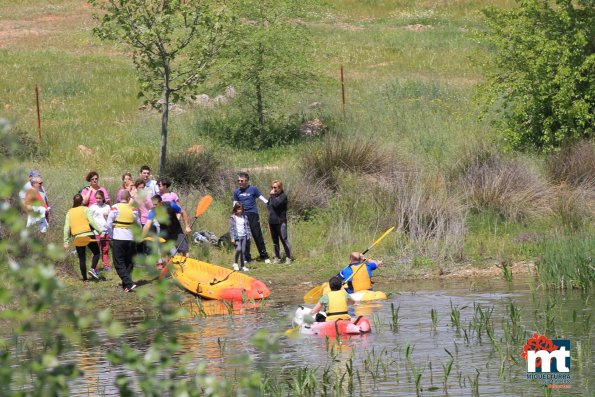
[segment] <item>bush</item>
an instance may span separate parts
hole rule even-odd
[[[182,187],[202,187],[209,188],[217,184],[220,178],[221,161],[212,153],[206,152],[201,154],[187,153],[180,153],[170,156],[166,164],[164,171],[164,176],[171,178],[173,182]]]
[[[570,186],[577,187],[582,186],[586,188],[595,189],[595,146],[593,141],[584,140],[563,148],[559,153],[549,156],[547,163],[547,170],[549,178],[554,182],[558,184],[566,184]]]
[[[449,189],[445,178],[441,176],[427,176],[419,172],[395,173],[392,177],[386,179],[371,191],[380,213],[386,214],[392,224],[397,225],[400,231],[408,237],[409,247],[415,256],[422,256],[438,259],[448,258],[458,260],[462,259],[465,231],[465,222],[467,210],[462,198]]]
[[[477,210],[489,209],[494,211],[506,219],[517,221],[521,219],[540,216],[550,212],[549,198],[551,197],[551,188],[521,160],[516,158],[504,158],[497,153],[481,150],[471,158],[466,160],[460,170],[460,182],[471,207]]]
[[[389,152],[383,149],[379,142],[369,138],[360,138],[348,139],[338,135],[327,135],[323,140],[310,144],[301,159],[301,169],[304,175],[310,175],[314,178],[325,181],[328,186],[335,190],[338,185],[338,172],[343,171],[351,172],[362,175],[380,175],[389,173],[392,167],[393,155]]]
[[[13,139],[10,147],[7,145],[0,145],[0,156],[11,157],[17,157],[23,159],[29,159],[38,156],[43,156],[47,155],[47,151],[41,149],[36,140],[33,139],[29,133],[21,129],[13,127],[8,133],[12,135]]]
[[[557,199],[553,209],[563,228],[571,232],[576,232],[582,230],[595,222],[595,190],[582,188],[583,187],[570,188],[566,185],[561,185],[557,190]]]

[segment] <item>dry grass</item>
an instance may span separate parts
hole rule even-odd
[[[478,150],[471,158],[464,162],[460,172],[459,181],[470,206],[477,210],[489,209],[498,213],[506,219],[516,221],[529,218],[535,218],[551,213],[550,201],[552,193],[550,186],[522,160],[517,158],[507,158],[494,152]]]
[[[311,144],[304,153],[300,167],[304,175],[308,175],[315,179],[324,181],[331,189],[336,190],[338,186],[338,178],[341,172],[349,172],[361,175],[380,175],[390,172],[395,155],[382,148],[380,143],[369,138],[356,137],[350,140],[339,135],[327,135],[322,141]]]
[[[421,255],[437,259],[461,259],[466,229],[465,222],[467,211],[463,198],[452,192],[443,176],[439,175],[426,175],[419,172],[397,172],[377,186],[373,193],[377,205],[391,219],[391,223],[398,225],[400,231],[408,237],[399,248],[410,251],[415,255]]]
[[[575,187],[580,187],[584,189],[595,189],[595,142],[583,140],[563,149],[558,153],[551,156],[547,162],[547,170],[550,180],[557,184],[565,184]]]
[[[562,184],[556,188],[556,202],[553,207],[554,214],[558,219],[560,224],[568,231],[575,232],[595,223],[595,189],[580,186],[575,188]]]

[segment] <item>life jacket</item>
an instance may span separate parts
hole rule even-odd
[[[118,207],[119,213],[116,218],[113,223],[115,228],[131,228],[134,223],[133,209],[131,205],[127,203],[120,203],[116,204],[117,209]]]
[[[371,280],[367,268],[366,264],[365,262],[358,265],[351,265],[352,272],[352,276],[348,283],[349,288],[356,292],[363,290],[368,290],[372,288]]]
[[[328,298],[329,302],[326,314],[327,315],[326,320],[327,322],[336,320],[340,319],[344,319],[349,320],[350,316],[348,313],[348,306],[346,298],[346,291],[342,289],[338,291],[331,291],[327,293]]]
[[[71,235],[76,236],[87,232],[91,232],[91,227],[88,221],[87,216],[85,210],[88,207],[81,206],[80,206],[69,209],[69,215],[70,231]]]

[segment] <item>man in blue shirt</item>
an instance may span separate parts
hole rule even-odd
[[[249,175],[244,172],[239,172],[237,181],[239,186],[234,192],[233,197],[233,205],[239,202],[244,206],[244,213],[248,218],[250,228],[252,236],[256,244],[261,259],[266,263],[270,263],[269,255],[267,253],[260,224],[258,209],[256,199],[258,199],[267,204],[268,200],[262,195],[258,188],[249,184]],[[251,261],[252,260],[250,252],[250,243],[249,240],[246,249],[246,260]]]
[[[349,294],[363,290],[372,290],[371,278],[373,271],[377,269],[382,263],[382,261],[376,262],[371,259],[366,260],[361,252],[352,252],[350,256],[350,263],[337,276],[349,285],[346,289]]]

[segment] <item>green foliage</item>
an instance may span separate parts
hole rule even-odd
[[[541,244],[540,254],[537,263],[538,272],[541,280],[546,286],[555,288],[566,289],[578,288],[587,291],[592,287],[595,282],[595,270],[594,266],[595,248],[595,239],[592,233],[585,232],[585,233],[567,237],[558,236],[554,239],[550,239],[544,240]]]
[[[219,6],[213,1],[192,0],[188,1],[174,0],[157,2],[148,0],[88,0],[91,4],[103,12],[95,17],[101,24],[93,30],[102,39],[125,41],[133,50],[133,60],[141,87],[139,94],[155,107],[162,109],[161,152],[160,173],[163,173],[166,161],[168,112],[170,101],[176,103],[188,92],[206,79],[208,70],[219,54],[227,39],[229,20],[226,8]]]
[[[518,8],[510,10],[491,8],[484,10],[489,31],[483,35],[495,47],[494,62],[498,70],[490,74],[484,89],[490,103],[500,103],[498,126],[510,148],[529,150],[534,149],[545,152],[551,152],[566,142],[593,136],[595,123],[595,11],[592,0],[556,0],[554,6],[550,0],[521,0]]]
[[[314,64],[311,60],[314,49],[310,31],[304,24],[302,19],[316,6],[312,1],[288,0],[238,0],[235,4],[235,11],[240,18],[234,38],[227,53],[230,60],[224,70],[224,79],[234,85],[244,106],[248,108],[250,116],[241,119],[246,134],[252,134],[258,131],[259,139],[250,139],[255,142],[261,139],[274,139],[273,135],[284,127],[283,123],[289,121],[278,109],[286,103],[290,93],[302,89],[315,80]]]

